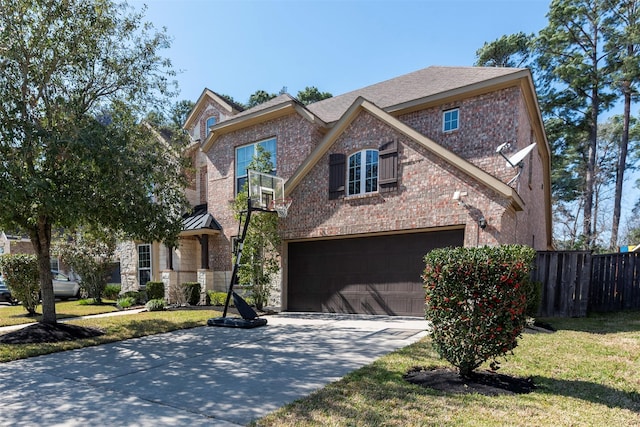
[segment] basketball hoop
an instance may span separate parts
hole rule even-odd
[[[287,217],[288,210],[292,203],[292,198],[284,198],[282,199],[275,199],[270,202],[269,206],[269,210],[277,212],[278,217],[282,218]]]

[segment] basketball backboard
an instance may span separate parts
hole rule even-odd
[[[283,200],[285,199],[284,192],[284,179],[273,175],[252,170],[248,170],[249,196],[253,208],[258,209],[273,211],[273,202]]]

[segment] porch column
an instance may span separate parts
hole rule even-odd
[[[173,270],[173,247],[169,245],[166,245],[167,253],[166,261],[167,269],[169,270]]]
[[[174,303],[170,299],[170,293],[171,289],[172,289],[178,285],[178,273],[173,270],[164,270],[161,274],[162,281],[164,285],[164,296],[165,300],[169,303]]]
[[[201,269],[208,270],[209,268],[209,254],[208,235],[204,234],[199,237],[199,239],[201,250]]]

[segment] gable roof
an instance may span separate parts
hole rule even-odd
[[[319,123],[323,127],[327,125],[324,122],[305,108],[303,104],[290,95],[285,93],[245,111],[237,114],[231,118],[220,122],[211,127],[209,135],[202,145],[203,151],[207,152],[217,139],[224,134],[242,128],[297,112],[302,117],[311,122]]]
[[[244,110],[244,108],[237,103],[228,101],[228,100],[215,92],[207,88],[205,88],[196,102],[194,107],[187,118],[183,126],[184,130],[190,128],[198,118],[207,104],[206,100],[209,99],[214,101],[223,107],[229,115],[235,115]]]
[[[466,160],[413,129],[363,97],[358,97],[302,165],[296,171],[286,183],[285,188],[285,197],[290,196],[291,192],[300,184],[303,179],[326,153],[351,122],[356,118],[361,111],[366,111],[423,147],[449,164],[510,201],[516,211],[524,210],[524,202],[513,188]]]
[[[408,108],[412,105],[423,105],[432,97],[441,102],[444,96],[450,97],[463,92],[467,94],[490,87],[494,90],[494,86],[514,79],[528,73],[528,69],[514,68],[482,67],[454,67],[433,66],[413,72],[308,105],[307,109],[327,123],[337,121],[354,102],[359,97],[363,97],[388,112]]]

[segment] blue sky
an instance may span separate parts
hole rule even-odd
[[[550,0],[424,0],[420,1],[310,0],[293,1],[283,0],[250,1],[246,0],[132,0],[131,4],[137,8],[147,5],[146,19],[158,27],[165,27],[173,40],[172,49],[162,52],[181,73],[178,77],[181,93],[178,99],[196,100],[205,87],[244,103],[258,89],[276,93],[284,86],[292,96],[309,85],[337,95],[432,65],[471,66],[475,60],[475,52],[486,41],[492,41],[503,35],[519,32],[536,33],[545,26]]]

